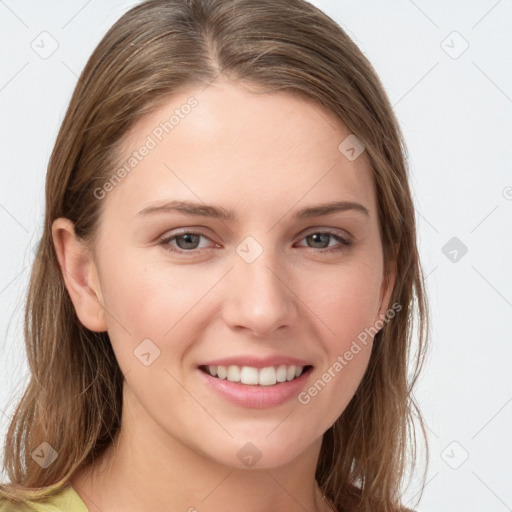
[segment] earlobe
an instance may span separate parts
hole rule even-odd
[[[104,306],[96,265],[89,250],[83,242],[76,236],[73,222],[65,218],[58,218],[53,222],[52,229],[53,242],[64,282],[74,306],[77,315],[81,323],[91,331],[102,332],[107,330]]]

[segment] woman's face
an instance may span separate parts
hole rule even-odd
[[[237,83],[224,80],[175,95],[164,107],[139,121],[124,142],[123,173],[96,193],[104,208],[95,249],[99,299],[107,313],[104,321],[125,379],[125,400],[138,433],[162,447],[178,444],[230,467],[274,467],[288,462],[319,446],[322,435],[346,408],[366,370],[373,339],[369,333],[387,309],[393,280],[386,280],[372,173],[363,152],[345,127],[332,113],[288,93],[255,93]],[[345,204],[329,213],[309,210],[336,201]],[[280,383],[298,374],[297,366],[304,367],[301,377]],[[208,366],[216,367],[217,376],[207,375]],[[245,383],[228,381],[242,378]]]

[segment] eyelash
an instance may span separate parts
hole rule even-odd
[[[188,231],[184,231],[164,238],[160,239],[159,244],[160,245],[170,252],[180,254],[193,255],[198,253],[201,249],[182,250],[171,246],[170,243],[174,240],[185,235],[197,235],[210,240],[207,236],[200,232]],[[331,231],[320,231],[322,230],[312,232],[304,236],[301,240],[313,235],[318,234],[328,235],[338,241],[340,245],[330,248],[316,249],[312,247],[305,247],[316,252],[325,253],[329,253],[340,252],[346,249],[352,245],[352,242]]]

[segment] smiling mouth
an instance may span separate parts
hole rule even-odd
[[[249,385],[270,386],[283,383],[294,380],[313,369],[312,365],[301,366],[291,365],[286,365],[272,366],[261,368],[246,366],[231,365],[227,366],[202,365],[198,368],[208,375],[212,377],[231,382]]]

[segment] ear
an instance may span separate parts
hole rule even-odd
[[[54,245],[64,281],[80,322],[91,331],[102,332],[107,330],[103,299],[99,282],[97,269],[90,250],[83,241],[76,236],[73,222],[65,218],[57,218],[52,225],[52,234]]]
[[[379,310],[375,321],[385,318],[386,312],[389,308],[389,304],[396,280],[396,261],[393,256],[389,261],[385,263],[382,281],[380,291],[380,301]],[[398,254],[398,244],[395,244],[395,254]]]

